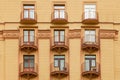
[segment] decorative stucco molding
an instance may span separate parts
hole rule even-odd
[[[118,36],[118,31],[116,30],[105,29],[101,29],[100,32],[100,38],[103,39],[113,39],[117,40]]]
[[[44,39],[52,37],[51,36],[51,31],[49,30],[39,30],[38,33],[38,38],[42,38],[41,39],[43,38]]]
[[[19,38],[19,30],[3,30],[3,38],[4,38],[7,39],[5,38],[10,39],[15,39]]]
[[[82,31],[79,29],[75,29],[73,30],[69,30],[69,38],[80,38],[81,36],[80,32]]]

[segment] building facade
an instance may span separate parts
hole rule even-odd
[[[119,65],[120,58],[120,33],[119,35],[120,27],[120,9],[119,0],[114,0],[116,1],[110,0],[0,0],[0,80],[120,80],[120,63]]]

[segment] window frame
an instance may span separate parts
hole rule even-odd
[[[23,18],[26,19],[35,19],[35,8],[35,4],[23,4]],[[25,6],[33,6],[34,8],[25,8]],[[27,12],[25,15],[25,11],[27,11]],[[30,12],[33,10],[33,13]],[[27,13],[27,17],[24,16],[26,15]],[[30,16],[33,15],[33,17]]]
[[[60,67],[60,63],[62,62],[59,61],[64,60],[64,66],[65,66],[65,55],[54,55],[54,67]],[[62,57],[60,56],[64,57],[64,58],[55,58],[55,56],[57,56]],[[55,66],[55,62],[57,59],[58,66]]]
[[[35,56],[33,55],[23,55],[23,67],[25,68],[34,68],[35,64]],[[27,61],[28,66],[26,67],[25,63],[26,64]],[[33,67],[30,66],[31,63],[33,64]],[[28,59],[25,59],[26,56]],[[32,63],[31,61],[32,61],[34,62]],[[31,58],[32,58],[33,59],[31,59]]]
[[[63,29],[60,30],[56,29],[54,31],[54,43],[65,43],[65,30]],[[57,35],[58,41],[56,41],[56,33],[55,35],[56,30],[58,33]],[[63,39],[64,38],[62,42],[61,40],[61,35]],[[64,35],[61,34],[61,32],[64,32]]]
[[[28,42],[33,43],[34,43],[35,39],[35,30],[33,29],[23,29],[23,42],[26,43],[30,43]],[[30,35],[32,34],[29,32],[33,31],[34,33],[34,35]],[[27,41],[25,41],[25,36],[27,36]],[[31,41],[31,37],[33,36],[33,41]],[[26,30],[28,35],[25,34],[25,32]]]
[[[96,29],[86,29],[84,30],[84,42],[94,42],[95,43],[96,42]],[[91,31],[94,31],[94,34],[86,34],[86,32],[88,32],[91,33]],[[89,37],[89,40],[85,38],[88,38]],[[94,39],[93,41],[92,39]],[[93,38],[94,37],[94,38]]]

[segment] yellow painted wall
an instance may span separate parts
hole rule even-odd
[[[70,39],[69,42],[70,46],[69,44],[69,50],[70,48],[69,53],[70,59],[69,63],[70,61],[69,68],[70,72],[69,70],[70,80],[81,80],[80,77],[81,74],[80,73],[81,68],[80,63],[80,53],[81,55],[80,51],[81,47],[80,49],[80,39]]]
[[[39,40],[39,55],[38,53],[39,57],[39,65],[38,63],[39,75],[38,73],[39,77],[39,80],[49,80],[50,78],[50,56],[49,58],[50,54],[50,46],[49,48],[50,44],[49,39],[43,39]]]
[[[0,41],[0,79],[2,80],[6,80],[4,78],[5,74],[4,76],[5,72],[5,65],[4,58],[5,60],[4,56],[5,58],[4,53],[4,42],[2,41]]]
[[[19,51],[18,44],[18,40],[14,39],[7,39],[9,40],[5,40],[4,47],[5,45],[4,49],[5,51],[4,56],[5,58],[4,63],[5,75],[3,76],[5,76],[4,80],[18,80],[18,73],[19,67],[18,69],[19,65],[18,67],[19,63],[18,65],[18,49]]]
[[[114,49],[113,45],[114,47],[113,40],[105,40],[101,39],[101,79],[106,80],[115,80],[115,76],[114,72],[115,74],[114,68],[115,64],[114,55]]]

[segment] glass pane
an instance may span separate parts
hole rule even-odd
[[[90,38],[90,42],[95,42],[95,35],[91,35]]]
[[[28,31],[24,31],[24,42],[28,42]]]
[[[32,60],[30,60],[30,67],[34,67],[34,59]]]
[[[65,11],[64,10],[60,10],[60,18],[65,18]]]
[[[92,55],[94,56],[85,56],[85,58],[96,58],[96,56]]]
[[[58,5],[54,6],[54,9],[65,9],[65,6],[56,6]]]
[[[90,65],[89,60],[85,60],[85,71],[89,71],[90,69]]]
[[[64,60],[60,60],[60,70],[64,70],[65,66],[65,61]]]
[[[90,33],[90,40],[91,42],[95,42],[95,30],[91,30]]]
[[[54,60],[54,66],[57,67],[58,67],[58,60]]]
[[[95,30],[85,30],[85,41],[88,42],[95,42]]]
[[[57,59],[61,58],[65,58],[65,56],[54,56],[55,59],[59,58]]]
[[[55,42],[59,42],[59,31],[54,31],[54,35],[56,36],[54,36]]]
[[[96,16],[95,12],[96,10],[96,5],[94,4],[86,4],[85,6],[84,4],[85,17],[85,19],[90,18],[95,18]]]
[[[54,14],[54,18],[59,18],[59,10],[55,10]]]
[[[96,18],[96,12],[95,11],[91,11],[90,14],[90,18]]]
[[[64,42],[65,38],[64,33],[64,31],[60,31],[60,42]]]
[[[33,5],[30,6],[26,5],[25,4],[24,9],[34,9],[34,5],[32,6]]]
[[[60,35],[60,42],[64,42],[65,38],[64,40],[64,35]]]
[[[29,58],[29,56],[24,56],[24,60],[28,60]]]
[[[55,38],[55,42],[59,42],[59,36],[56,35]]]
[[[34,31],[30,31],[30,42],[34,42],[34,36],[35,38],[34,34]]]
[[[34,60],[34,56],[28,56],[29,58],[30,59]]]
[[[89,42],[89,30],[85,30],[85,42]]]
[[[85,19],[88,19],[90,15],[89,16],[89,12],[86,11],[85,14]]]
[[[28,18],[29,17],[28,14],[28,10],[24,10],[24,18]]]
[[[28,31],[24,31],[24,35],[28,35]]]
[[[34,10],[30,10],[30,18],[34,19]]]
[[[94,4],[85,4],[84,7],[84,11],[95,11],[96,9],[96,5]]]
[[[96,66],[96,61],[94,60],[92,60],[92,62],[91,66]]]
[[[34,67],[34,56],[24,56],[24,67]]]
[[[28,60],[24,60],[24,67],[27,67],[25,68],[29,67]]]

